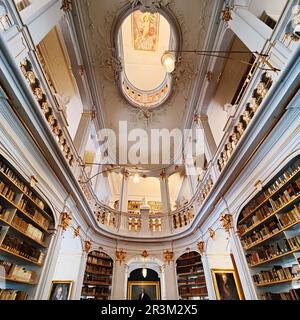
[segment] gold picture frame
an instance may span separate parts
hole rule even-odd
[[[67,280],[62,280],[56,281],[56,280],[51,282],[51,286],[49,294],[48,300],[59,300],[63,301],[66,300],[70,300],[71,294],[72,293],[73,281]],[[60,291],[59,290],[58,292],[59,288],[61,288]]]
[[[244,300],[244,296],[242,288],[240,282],[239,278],[235,270],[231,269],[211,269],[214,287],[214,289],[216,294],[217,300]]]
[[[160,300],[160,283],[157,281],[129,281],[128,284],[128,300],[139,300],[136,293],[136,289],[139,289],[139,293],[143,287],[145,289],[147,294],[149,294],[151,299],[149,300]],[[155,297],[153,297],[153,292],[155,292]],[[148,288],[148,293],[147,291]]]

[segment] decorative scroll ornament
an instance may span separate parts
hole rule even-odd
[[[199,241],[197,244],[198,250],[201,256],[203,254],[205,249],[205,245],[204,241]]]
[[[215,231],[210,228],[209,227],[208,231],[211,238],[214,238],[215,236]]]
[[[232,215],[230,214],[223,214],[224,215],[221,215],[220,220],[222,223],[223,227],[227,233],[228,232],[229,232],[232,227],[233,227],[232,222]]]
[[[228,6],[226,6],[224,10],[222,12],[222,20],[226,22],[230,22],[228,21],[232,20],[231,8]]]
[[[157,12],[159,8],[167,6],[171,3],[171,0],[130,0],[130,1],[132,8],[134,8],[138,6],[141,6],[141,11],[143,12],[145,11],[153,13]]]
[[[208,82],[211,82],[213,79],[213,73],[210,71],[209,70],[206,74],[206,78]]]
[[[122,248],[121,250],[117,250],[116,253],[116,260],[120,262],[120,264],[125,261],[127,254],[125,251],[124,252]]]
[[[80,236],[80,232],[81,228],[79,225],[78,227],[74,229],[74,234],[73,232],[74,238],[75,238],[79,236]]]
[[[30,185],[33,189],[35,187],[38,182],[38,181],[35,176],[31,176],[30,181]]]
[[[65,12],[70,12],[72,9],[72,5],[71,0],[62,0],[61,10],[63,10]]]
[[[147,251],[145,250],[144,250],[141,255],[143,258],[147,258],[149,255]]]
[[[164,258],[167,263],[170,264],[171,261],[173,260],[174,254],[172,251],[166,250],[164,253]]]
[[[71,213],[66,212],[62,212],[61,215],[61,221],[59,226],[62,227],[63,231],[67,231],[66,230],[69,226],[71,222],[71,221],[72,220]]]
[[[85,240],[84,243],[84,252],[88,253],[90,250],[92,245],[90,240]]]

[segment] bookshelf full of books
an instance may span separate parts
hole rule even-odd
[[[92,251],[88,256],[86,266],[83,284],[81,296],[81,300],[109,300],[111,296],[112,277],[113,271],[113,261],[108,255],[103,252],[96,251]]]
[[[208,300],[208,295],[204,273],[201,257],[199,253],[195,252],[190,252],[185,254],[178,258],[176,262],[177,278],[179,294],[182,300]]]
[[[20,300],[33,299],[34,297],[39,278],[50,240],[50,234],[49,229],[53,228],[53,217],[49,208],[41,199],[37,192],[30,185],[15,169],[4,157],[0,156],[0,300]]]
[[[300,300],[300,156],[297,156],[284,167],[248,204],[241,212],[238,222],[238,228],[241,241],[257,292],[258,298],[266,300]]]

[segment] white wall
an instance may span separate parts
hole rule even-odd
[[[214,237],[209,239],[207,243],[207,256],[209,264],[210,269],[234,269],[233,264],[230,255],[231,252],[230,247],[228,235],[224,230],[225,229],[218,229],[220,230],[216,230],[215,235]]]
[[[277,19],[281,14],[287,2],[287,0],[269,0],[265,1],[257,0],[252,0],[252,1],[249,7],[249,11],[253,13],[255,15],[260,18],[264,11],[270,15],[274,16],[274,19],[277,15]]]
[[[83,253],[81,241],[78,237],[74,239],[72,232],[69,227],[64,234],[59,254],[58,259],[53,278],[54,281],[60,280],[67,281],[73,281],[73,286],[71,294],[71,299],[75,299],[76,292],[82,285],[82,283],[78,283],[78,279],[80,278],[83,257]]]

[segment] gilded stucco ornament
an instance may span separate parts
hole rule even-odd
[[[230,22],[228,21],[232,20],[232,11],[230,7],[228,6],[226,6],[224,10],[222,12],[222,20],[226,22]]]
[[[226,232],[229,232],[232,227],[233,227],[232,222],[232,215],[230,214],[223,214],[222,216],[221,214],[220,220],[222,224],[222,225]]]
[[[203,254],[205,249],[205,245],[204,241],[200,241],[197,243],[197,247],[200,254],[201,256]]]
[[[116,250],[116,260],[120,262],[120,264],[125,261],[127,254],[123,249],[119,250]]]
[[[140,8],[142,12],[145,11],[153,13],[158,11],[159,8],[168,6],[171,2],[171,0],[130,0],[130,1],[132,8],[134,8],[138,6],[142,6]]]
[[[147,251],[148,250],[144,250],[141,255],[143,258],[147,258],[149,255]]]
[[[90,240],[85,240],[84,243],[84,247],[83,245],[84,249],[84,252],[89,253],[90,250],[92,245]]]
[[[171,261],[173,260],[174,254],[172,251],[166,250],[164,253],[164,258],[167,263],[170,264]]]
[[[80,232],[81,228],[79,225],[76,229],[75,227],[73,234],[74,238],[75,238],[79,236],[80,236]]]
[[[71,0],[62,0],[61,9],[62,10],[65,12],[70,12],[72,9],[72,5]]]
[[[208,228],[209,236],[212,238],[216,237],[215,236],[215,232],[212,228]]]
[[[62,227],[63,231],[66,231],[70,224],[72,219],[71,214],[72,213],[66,212],[62,212],[61,214],[61,218],[60,225],[58,226]]]

